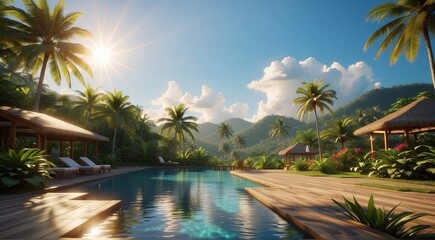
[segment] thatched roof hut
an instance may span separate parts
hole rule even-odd
[[[310,159],[314,158],[314,156],[318,154],[318,151],[309,149],[309,146],[299,143],[292,145],[280,151],[278,154],[282,156],[285,156],[286,164],[286,165],[290,165],[290,162],[295,160],[296,155],[297,156],[305,156]]]
[[[15,140],[16,136],[36,136],[36,144],[38,148],[46,149],[46,140],[73,141],[84,141],[87,145],[87,141],[109,141],[109,138],[100,135],[48,115],[41,113],[14,108],[6,106],[0,106],[0,140],[2,147],[6,145],[7,148],[15,148]],[[4,141],[4,136],[6,137],[7,141]]]
[[[354,131],[354,135],[370,134],[371,136],[372,152],[373,150],[373,134],[384,134],[385,148],[388,148],[388,134],[405,134],[405,143],[409,143],[409,134],[414,134],[431,131],[435,131],[435,100],[423,97],[409,104],[397,111]]]

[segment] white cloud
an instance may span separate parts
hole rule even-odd
[[[216,92],[211,88],[206,85],[202,85],[201,96],[193,96],[189,93],[182,91],[179,85],[176,81],[169,81],[167,90],[159,97],[151,101],[151,104],[156,107],[147,109],[144,111],[150,115],[153,120],[156,120],[162,117],[167,117],[164,108],[183,103],[189,108],[190,115],[198,117],[198,122],[210,122],[219,123],[230,118],[239,118],[246,119],[248,112],[248,104],[240,102],[235,103],[228,107],[225,104],[225,96],[220,92]]]
[[[380,83],[374,83],[372,70],[370,66],[363,62],[358,62],[345,68],[340,63],[334,62],[329,67],[312,57],[302,61],[296,61],[296,59],[291,57],[287,57],[280,61],[273,61],[269,66],[264,69],[264,75],[258,80],[253,81],[246,86],[250,89],[262,92],[266,94],[266,98],[258,103],[258,110],[251,120],[256,121],[268,115],[275,114],[296,117],[296,113],[298,106],[293,106],[292,101],[297,97],[296,93],[296,89],[301,86],[301,82],[310,82],[317,79],[323,79],[325,83],[329,83],[331,89],[336,90],[338,99],[335,101],[334,108],[341,106],[370,89],[380,85]]]

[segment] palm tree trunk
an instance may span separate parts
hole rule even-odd
[[[39,80],[36,93],[34,107],[33,111],[38,112],[39,110],[40,103],[40,99],[42,92],[43,85],[45,74],[45,72],[49,58],[50,54],[45,52],[43,62],[41,69]]]
[[[322,155],[320,143],[320,134],[318,122],[318,118],[317,114],[316,107],[314,107],[315,120],[316,126],[317,137],[318,147],[320,159],[322,159]]]
[[[115,127],[113,139],[112,148],[112,153],[116,152],[115,151],[115,143],[117,134],[117,130],[118,126],[116,125]]]
[[[423,33],[427,49],[430,66],[432,79],[434,87],[434,91],[435,89],[435,65],[432,48],[431,47],[431,43],[427,27],[426,25],[423,30]]]

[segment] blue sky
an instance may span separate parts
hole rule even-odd
[[[408,63],[402,55],[397,64],[391,66],[388,62],[390,51],[386,51],[378,60],[374,59],[378,43],[364,53],[363,48],[365,41],[382,24],[366,22],[365,18],[369,10],[383,1],[379,0],[301,0],[133,0],[129,1],[109,0],[92,1],[84,0],[66,0],[66,12],[76,11],[84,13],[76,25],[89,30],[94,34],[94,42],[112,48],[112,60],[106,65],[94,65],[94,79],[87,78],[87,82],[106,91],[121,90],[130,97],[130,102],[141,106],[155,119],[164,116],[164,108],[181,101],[190,108],[189,113],[198,117],[201,122],[208,121],[218,123],[233,116],[255,121],[269,114],[294,116],[297,107],[292,105],[296,89],[302,82],[322,78],[338,93],[339,98],[333,107],[339,107],[375,87],[389,87],[394,85],[418,82],[431,83],[426,50],[423,41],[416,62]],[[84,89],[77,81],[73,81],[71,90],[64,84],[56,88],[50,78],[44,82],[54,89],[65,92]],[[82,41],[91,48],[95,45],[90,41]],[[52,6],[56,1],[49,0]]]

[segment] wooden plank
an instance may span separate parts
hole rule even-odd
[[[349,199],[355,196],[362,206],[366,206],[370,195],[373,194],[377,207],[384,207],[389,209],[402,202],[395,212],[410,211],[432,215],[415,220],[415,224],[427,224],[432,226],[429,231],[435,232],[435,199],[432,194],[409,192],[401,192],[371,188],[355,185],[355,183],[366,182],[380,182],[384,184],[389,184],[384,181],[370,179],[350,178],[318,177],[312,177],[293,174],[280,170],[263,170],[259,171],[231,172],[232,174],[270,187],[247,188],[248,193],[279,214],[287,218],[317,239],[381,239],[390,237],[378,231],[371,229],[356,222],[349,220],[341,213],[335,210],[336,206],[331,199],[343,202],[342,195]]]
[[[0,238],[20,238],[34,239],[45,238],[52,239],[59,238],[66,234],[77,233],[82,231],[91,223],[102,219],[118,209],[121,201],[117,200],[79,200],[88,194],[85,193],[47,193],[40,196],[20,200],[15,202],[7,201],[10,211],[6,211],[7,208],[2,208],[0,220]]]

